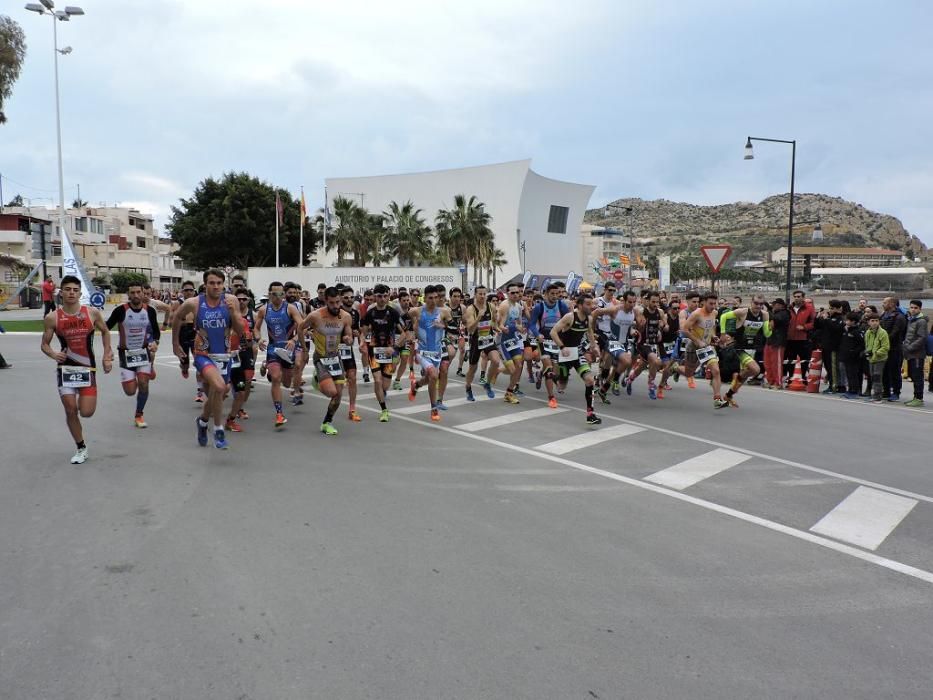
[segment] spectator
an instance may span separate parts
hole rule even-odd
[[[882,377],[889,356],[890,344],[888,334],[881,325],[879,316],[875,313],[868,313],[867,320],[869,328],[864,337],[864,354],[869,364],[872,387],[872,395],[865,400],[875,403],[883,402],[882,393],[883,382]]]
[[[906,318],[899,308],[899,300],[894,297],[888,297],[883,300],[883,312],[880,319],[882,328],[887,332],[890,348],[882,378],[883,384],[882,396],[891,402],[899,401],[902,384],[902,377],[901,372],[903,361],[903,353],[902,344],[904,340],[907,324]]]
[[[793,294],[792,306],[789,310],[790,318],[788,330],[788,338],[786,346],[785,375],[790,376],[796,359],[800,359],[803,372],[808,367],[812,350],[810,335],[815,323],[815,313],[813,305],[805,302],[803,290],[796,290]]]
[[[922,301],[915,299],[910,301],[905,334],[902,346],[903,356],[907,359],[909,376],[913,385],[914,398],[905,404],[909,407],[920,407],[924,405],[923,396],[923,374],[926,351],[926,342],[929,329],[927,319],[922,313]]]
[[[12,364],[7,363],[5,359],[1,353],[0,356],[0,369],[6,369],[14,367]],[[5,329],[0,324],[0,333],[6,333]]]
[[[846,377],[846,391],[843,398],[854,399],[860,395],[862,383],[862,366],[864,346],[863,334],[860,328],[859,323],[861,316],[857,310],[846,314],[843,331],[840,339],[838,355],[840,360],[843,365]]]
[[[783,375],[784,359],[790,315],[783,299],[775,299],[772,305],[770,314],[771,334],[766,340],[764,361],[765,367],[765,382],[770,388],[783,389],[782,377]]]
[[[827,371],[827,379],[828,385],[823,394],[836,393],[842,393],[845,388],[845,378],[842,374],[842,364],[839,359],[838,352],[844,326],[845,318],[841,301],[833,298],[829,303],[829,311],[821,311],[815,322],[815,328],[818,333],[818,340],[822,353],[822,359]]]
[[[55,298],[56,290],[56,286],[52,279],[52,275],[48,275],[43,282],[41,286],[42,299],[44,308],[44,316],[56,309]]]

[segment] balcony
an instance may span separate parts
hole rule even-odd
[[[0,230],[0,243],[25,244],[28,242],[27,233],[22,231],[16,230],[11,231],[7,230]]]

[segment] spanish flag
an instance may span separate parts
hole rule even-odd
[[[627,266],[630,264],[630,260],[628,256],[624,254],[620,254],[620,261],[623,265]]]
[[[300,202],[300,214],[302,226],[307,213],[305,197],[302,187]]]

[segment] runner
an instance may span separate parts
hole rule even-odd
[[[443,346],[443,357],[445,361],[441,363],[439,372],[437,408],[445,412],[447,408],[443,401],[448,382],[449,372],[452,363],[456,360],[458,351],[460,352],[460,361],[463,362],[463,353],[462,316],[464,308],[462,302],[462,293],[460,289],[455,287],[450,290],[450,301],[445,305],[444,300],[446,289],[443,285],[435,285],[437,306],[444,306],[449,312],[449,317],[446,322],[444,335],[442,340]]]
[[[195,367],[201,372],[207,391],[207,400],[204,404],[201,416],[196,419],[198,444],[206,447],[208,440],[208,418],[213,416],[214,442],[216,448],[226,450],[229,446],[225,437],[223,410],[223,402],[229,381],[230,363],[229,337],[231,332],[244,333],[244,324],[236,298],[232,295],[224,293],[225,274],[217,269],[209,269],[204,274],[205,293],[184,301],[173,321],[173,350],[180,359],[185,355],[178,340],[181,322],[192,310],[196,311]]]
[[[738,353],[740,367],[737,375],[726,393],[725,398],[733,408],[738,406],[733,397],[743,383],[749,379],[758,376],[761,370],[755,359],[756,350],[760,347],[764,339],[771,336],[771,326],[768,311],[764,309],[764,297],[756,293],[752,298],[750,307],[741,307],[723,313],[720,318],[720,333],[728,333],[734,340],[735,349]]]
[[[93,337],[95,329],[100,331],[104,350],[103,361],[104,372],[109,373],[112,367],[113,355],[109,332],[101,314],[97,309],[80,305],[81,283],[77,276],[67,275],[60,281],[61,305],[44,316],[44,330],[40,346],[43,353],[57,362],[57,379],[59,396],[65,412],[68,429],[76,445],[76,452],[70,460],[71,464],[82,464],[88,459],[89,453],[85,442],[80,418],[89,418],[94,415],[97,403],[96,365],[93,347]],[[50,343],[56,335],[60,343],[60,351],[53,350]]]
[[[551,340],[558,346],[560,355],[558,360],[561,376],[566,376],[571,369],[575,369],[585,384],[586,422],[591,425],[597,425],[602,422],[593,409],[594,375],[585,358],[581,356],[580,346],[585,336],[589,339],[591,347],[598,356],[598,349],[589,317],[595,305],[592,295],[585,293],[577,295],[574,311],[567,313],[550,330]]]
[[[701,296],[701,306],[689,316],[685,322],[681,324],[681,331],[690,338],[695,349],[698,364],[710,372],[714,408],[722,408],[729,405],[729,401],[722,398],[721,393],[721,377],[718,357],[714,345],[718,312],[717,303],[718,296],[713,292],[709,292]]]
[[[439,375],[442,371],[446,374],[450,362],[446,355],[443,338],[446,329],[451,320],[450,309],[444,306],[438,306],[438,294],[435,286],[429,284],[424,291],[424,305],[410,310],[409,315],[412,320],[415,334],[418,340],[417,351],[417,359],[423,371],[420,379],[416,383],[413,371],[410,375],[409,401],[414,401],[419,388],[427,385],[431,404],[431,421],[440,421],[439,393],[438,388]]]
[[[265,362],[271,387],[271,396],[275,412],[275,427],[280,428],[288,422],[283,413],[283,396],[282,385],[291,387],[297,347],[304,348],[304,336],[296,333],[296,329],[302,323],[302,318],[296,306],[285,302],[284,284],[274,280],[268,287],[268,302],[260,308],[255,317],[254,336],[259,345],[259,350],[266,352]],[[267,328],[269,339],[267,344],[262,338],[262,330],[263,322]]]
[[[189,377],[190,363],[193,356],[193,349],[195,336],[194,321],[195,312],[193,312],[186,317],[181,319],[179,344],[184,352],[184,358],[179,358],[179,363],[182,377],[186,379]],[[173,323],[179,308],[186,300],[194,297],[196,293],[195,282],[187,280],[182,283],[181,292],[181,298],[172,303],[171,319]],[[203,402],[203,383],[199,372],[196,373],[197,389],[195,401],[199,403]]]
[[[569,312],[569,306],[559,298],[561,287],[557,283],[552,283],[546,288],[545,297],[537,303],[532,311],[529,327],[531,334],[537,337],[541,354],[542,374],[536,381],[536,388],[540,388],[541,378],[543,376],[548,396],[548,404],[550,408],[557,408],[558,404],[554,394],[556,377],[555,370],[559,353],[558,344],[551,338],[551,331],[558,321]]]
[[[388,304],[389,288],[383,284],[377,284],[374,288],[374,306],[369,306],[365,315],[361,322],[361,331],[368,339],[368,353],[373,374],[374,393],[381,408],[380,422],[389,422],[389,413],[386,402],[386,395],[392,379],[393,371],[393,362],[396,352],[396,336],[404,334],[404,328],[397,310]]]
[[[681,370],[678,363],[680,355],[680,304],[679,299],[672,300],[665,310],[666,325],[662,332],[660,345],[661,351],[661,359],[663,363],[662,375],[657,394],[658,399],[664,399],[664,392],[672,388],[667,382],[673,373],[675,383],[680,380]]]
[[[662,334],[667,325],[666,316],[659,307],[660,296],[658,291],[652,290],[645,296],[645,306],[641,312],[636,311],[636,321],[639,327],[641,336],[636,351],[642,362],[630,372],[624,383],[628,394],[631,394],[634,381],[647,365],[649,371],[648,386],[648,397],[653,400],[657,399],[657,387],[655,381],[657,373],[663,366],[659,348]]]
[[[172,306],[158,299],[153,297],[153,291],[150,283],[146,282],[142,284],[143,300],[144,304],[154,309],[159,314],[163,314],[163,321],[162,330],[168,330],[171,319]]]
[[[541,382],[540,375],[540,349],[537,336],[531,332],[531,317],[533,309],[538,300],[534,291],[526,288],[523,293],[523,321],[529,332],[525,334],[524,349],[524,362],[527,372],[529,383],[536,383],[536,389],[540,389]],[[523,395],[519,390],[518,395]]]
[[[409,315],[412,305],[412,298],[407,290],[400,288],[396,306],[404,328],[404,333],[397,338],[397,346],[399,359],[395,379],[392,386],[393,390],[402,390],[401,379],[406,371],[411,371],[413,364],[413,356],[412,352],[414,344],[413,323]]]
[[[508,298],[500,303],[498,309],[498,330],[500,334],[500,350],[504,363],[505,369],[510,375],[510,381],[504,396],[504,402],[512,404],[518,404],[519,400],[516,395],[519,390],[519,384],[522,374],[524,362],[524,341],[526,330],[524,315],[524,306],[521,299],[522,288],[520,283],[514,282],[508,285],[507,290]]]
[[[356,412],[357,384],[357,366],[353,348],[354,344],[359,337],[360,329],[360,313],[354,306],[354,293],[352,287],[346,286],[340,289],[342,310],[350,316],[353,341],[349,345],[341,344],[339,348],[342,364],[348,388],[349,404],[348,419],[354,422],[360,422],[362,417]]]
[[[367,350],[367,345],[369,338],[361,334],[359,337],[359,344],[361,357],[361,361],[363,366],[363,379],[364,383],[370,383],[369,366],[369,358]],[[357,307],[360,320],[365,316],[369,306],[373,304],[373,292],[371,288],[364,291],[362,300]]]
[[[697,290],[686,293],[686,306],[679,312],[679,328],[680,352],[683,362],[681,372],[687,378],[688,389],[696,389],[695,376],[699,364],[695,346],[689,335],[684,332],[684,325],[691,314],[696,311],[699,305],[700,294]]]
[[[244,322],[244,330],[242,334],[236,333],[231,335],[231,384],[234,394],[233,404],[225,424],[226,429],[232,432],[242,432],[242,426],[237,420],[250,418],[244,408],[251,392],[255,363],[255,345],[253,337],[255,322],[254,314],[250,309],[251,297],[245,288],[239,286],[235,293]]]
[[[610,385],[614,373],[615,355],[607,350],[612,336],[612,320],[616,310],[615,298],[617,289],[613,282],[609,281],[605,283],[602,295],[596,299],[596,306],[590,320],[594,325],[594,334],[600,350],[599,376],[600,380],[597,392],[603,403],[608,403],[606,392],[602,390],[602,385]],[[611,310],[610,312],[600,313],[607,308]]]
[[[489,374],[483,386],[489,399],[496,397],[492,388],[499,370],[499,353],[496,347],[495,318],[496,310],[492,302],[487,301],[487,291],[485,286],[481,285],[474,289],[474,302],[465,310],[463,318],[466,332],[470,339],[469,365],[465,380],[465,392],[468,401],[475,401],[471,384],[481,357],[489,356]]]
[[[115,307],[106,323],[108,330],[118,326],[119,330],[118,353],[122,387],[127,396],[136,396],[136,405],[134,423],[137,428],[146,428],[147,424],[144,418],[144,411],[149,395],[149,383],[152,372],[153,359],[160,340],[160,328],[155,310],[143,302],[143,287],[138,283],[129,285],[127,289],[128,302]]]
[[[336,287],[327,287],[324,293],[325,305],[309,314],[299,327],[298,332],[300,338],[308,329],[311,333],[314,350],[312,359],[315,375],[315,382],[320,392],[330,399],[320,431],[329,436],[337,435],[339,431],[331,425],[333,418],[339,408],[345,379],[340,350],[341,343],[352,347],[353,335],[350,315],[341,309],[340,294]]]
[[[595,323],[605,318],[610,318],[610,333],[606,342],[605,353],[609,358],[610,373],[601,382],[597,394],[604,404],[610,404],[606,395],[619,377],[624,377],[632,365],[632,354],[637,334],[635,327],[636,318],[635,305],[635,292],[627,289],[621,296],[621,302],[615,306],[610,306],[595,309],[591,316]],[[614,394],[618,395],[618,390],[614,390]]]
[[[293,406],[303,405],[304,385],[303,373],[308,361],[308,356],[306,349],[310,343],[310,339],[306,337],[303,343],[294,348],[293,370],[291,374],[291,380],[287,383],[290,390],[291,401]],[[283,286],[286,302],[298,311],[299,319],[297,323],[301,322],[310,311],[302,300],[300,285],[287,280]]]

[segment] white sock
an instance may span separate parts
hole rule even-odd
[[[215,423],[214,426],[214,430],[217,431],[223,432],[224,431],[224,427]]]
[[[203,428],[207,428],[208,424],[203,418],[200,417],[196,420],[198,420],[198,425]]]

